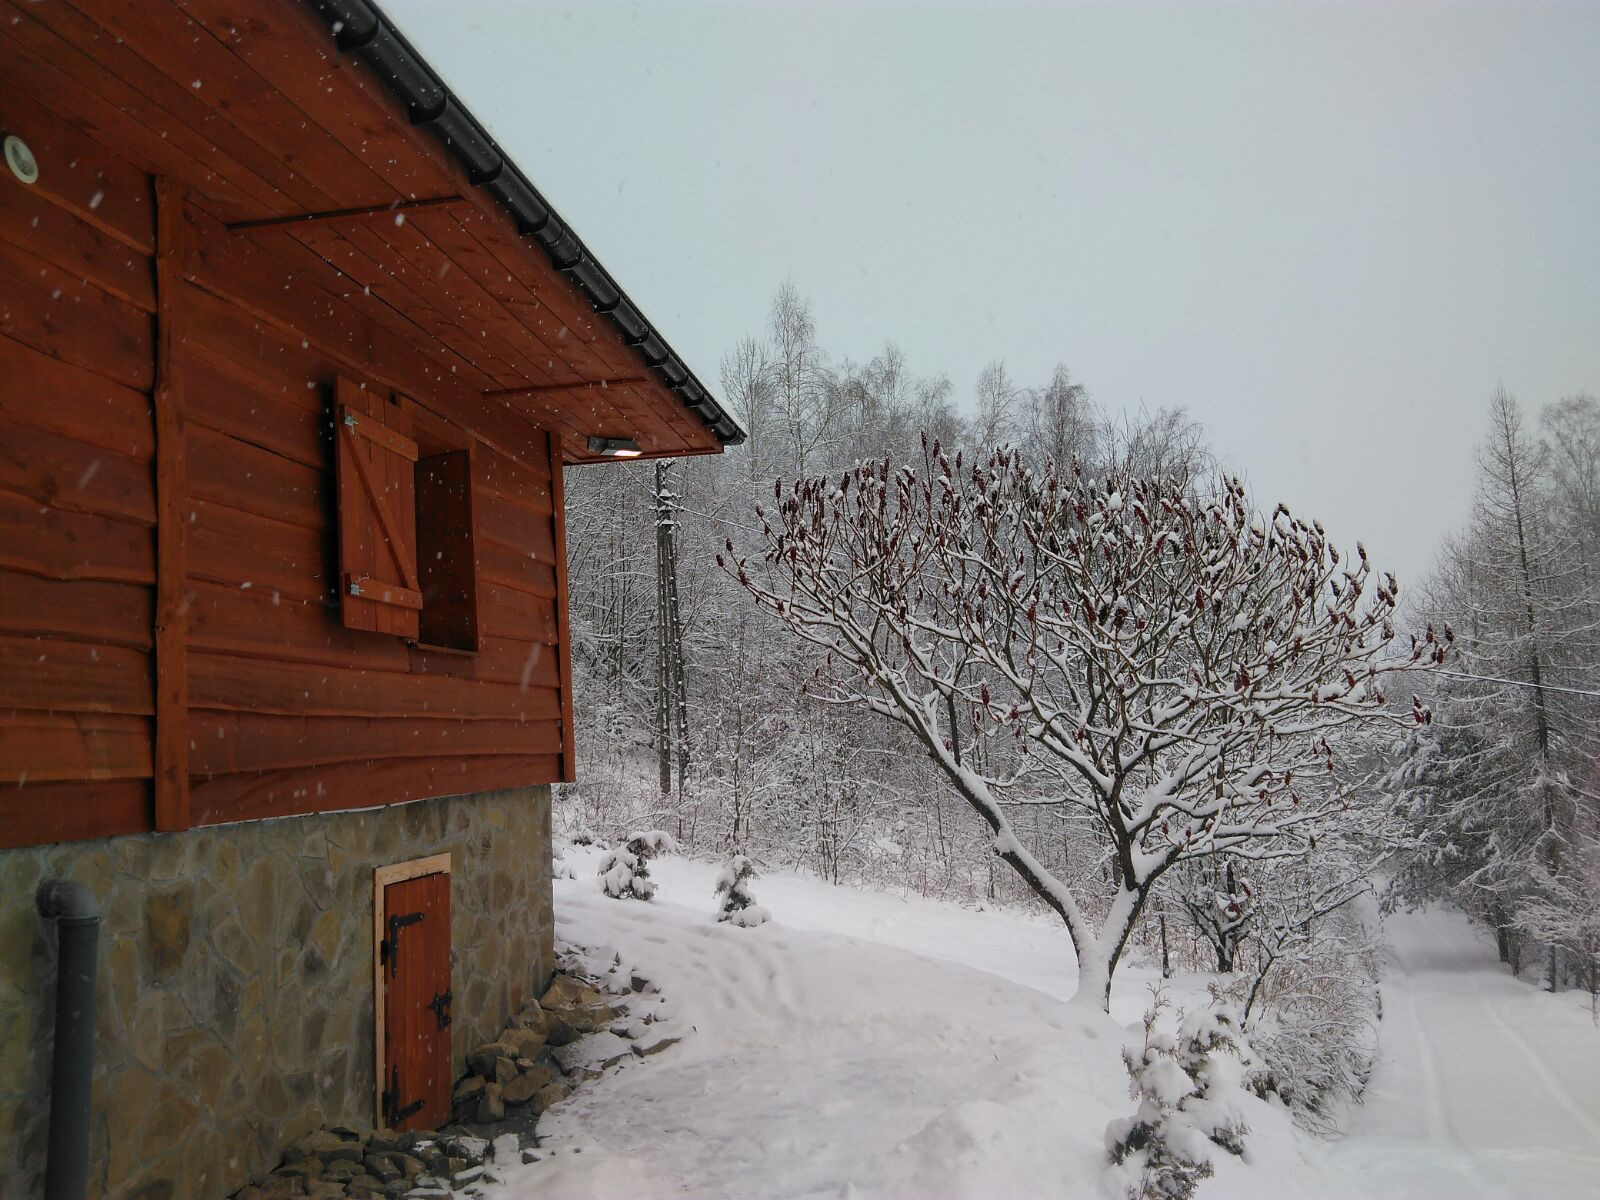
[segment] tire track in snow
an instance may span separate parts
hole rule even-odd
[[[1536,1049],[1496,1008],[1490,1000],[1482,994],[1481,988],[1474,988],[1475,998],[1494,1024],[1503,1031],[1509,1041],[1518,1048],[1531,1072],[1544,1086],[1551,1097],[1581,1127],[1585,1129],[1596,1144],[1600,1144],[1600,1121],[1584,1110]]]
[[[1440,1150],[1443,1161],[1478,1195],[1494,1200],[1505,1195],[1501,1189],[1490,1184],[1480,1164],[1465,1144],[1451,1121],[1441,1082],[1438,1051],[1421,1017],[1410,964],[1396,952],[1393,956],[1405,978],[1406,1010],[1412,1038],[1418,1050],[1419,1071],[1424,1103],[1424,1117],[1429,1137]]]

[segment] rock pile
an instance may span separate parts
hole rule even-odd
[[[521,1154],[522,1162],[536,1161],[534,1130],[538,1115],[570,1094],[573,1088],[635,1058],[652,1055],[680,1040],[664,1017],[664,1005],[655,985],[624,968],[619,958],[598,975],[583,974],[577,960],[567,962],[541,998],[522,1007],[495,1041],[475,1047],[466,1057],[467,1073],[456,1082],[452,1093],[454,1125],[442,1130],[389,1134],[334,1127],[310,1133],[288,1146],[281,1165],[267,1178],[236,1193],[235,1200],[277,1200],[281,1197],[364,1200],[371,1197],[417,1200],[476,1194],[484,1184],[497,1182],[493,1169],[499,1156]]]
[[[288,1146],[282,1165],[265,1179],[236,1193],[236,1200],[276,1200],[287,1197],[310,1197],[316,1200],[341,1200],[346,1197],[449,1197],[462,1192],[471,1196],[480,1184],[497,1181],[485,1166],[494,1154],[490,1142],[461,1130],[439,1133],[415,1131],[397,1134],[358,1131],[345,1127],[334,1127],[310,1133]]]

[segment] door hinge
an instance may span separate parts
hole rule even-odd
[[[379,944],[380,961],[388,964],[390,977],[397,977],[399,944],[398,933],[401,928],[421,922],[424,918],[424,912],[407,913],[388,917],[388,937]]]
[[[452,990],[447,990],[436,994],[427,1006],[435,1012],[439,1029],[447,1029],[451,1023],[450,1006],[452,1002]]]
[[[391,1065],[390,1088],[384,1091],[382,1101],[384,1122],[387,1128],[394,1129],[406,1118],[421,1110],[425,1103],[425,1099],[419,1099],[404,1107],[400,1107],[398,1065]]]

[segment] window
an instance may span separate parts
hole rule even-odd
[[[471,450],[414,438],[412,414],[398,397],[387,399],[346,379],[339,379],[335,407],[341,613],[346,627],[400,636],[428,647],[470,653],[479,649]]]
[[[418,573],[423,602],[420,620],[420,642],[431,646],[458,651],[476,651],[478,647],[475,529],[473,513],[472,456],[470,448],[425,455],[416,462],[415,479]]]

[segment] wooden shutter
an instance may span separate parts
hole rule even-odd
[[[417,569],[414,469],[418,454],[407,413],[370,390],[342,378],[338,382],[335,410],[336,465],[339,515],[339,559],[342,620],[346,627],[417,638],[422,600]]]

